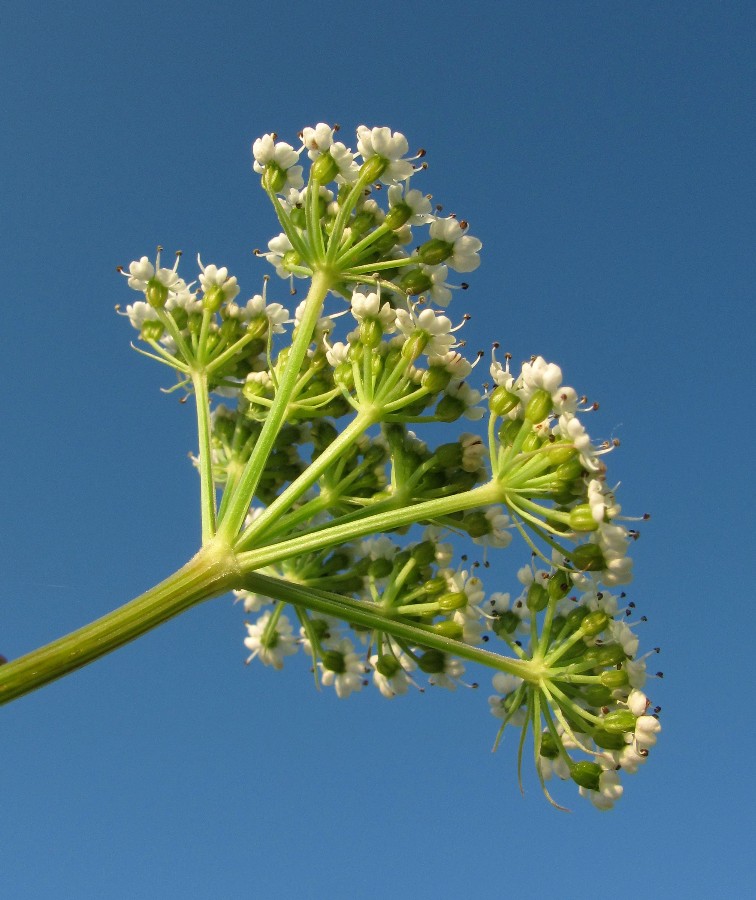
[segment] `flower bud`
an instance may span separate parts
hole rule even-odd
[[[582,475],[584,471],[579,458],[576,454],[570,459],[558,465],[555,472],[556,478],[566,481],[572,481]]]
[[[551,396],[545,390],[539,389],[534,392],[527,404],[525,408],[525,418],[532,422],[541,422],[548,416],[552,409],[553,404]]]

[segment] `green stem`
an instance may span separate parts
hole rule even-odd
[[[238,536],[268,458],[285,419],[289,403],[299,377],[301,367],[312,338],[326,296],[332,284],[332,278],[327,272],[317,271],[314,275],[305,303],[305,309],[292,344],[286,366],[280,380],[273,405],[266,416],[261,432],[239,480],[235,486],[224,516],[219,525],[217,534],[230,543]]]
[[[167,579],[118,609],[71,633],[0,667],[0,705],[16,699],[82,667],[129,642],[202,601],[220,595],[239,585],[239,576],[233,555],[214,544],[204,548],[190,561]]]
[[[528,681],[537,681],[538,676],[529,662],[505,657],[444,636],[411,623],[390,617],[380,611],[380,607],[363,601],[356,601],[331,593],[287,582],[256,573],[250,573],[243,576],[244,588],[258,594],[338,618],[344,621],[379,631],[417,646],[434,649],[520,677]]]
[[[209,399],[207,377],[205,371],[192,372],[192,379],[194,388],[197,418],[199,446],[198,453],[198,465],[200,476],[200,489],[202,544],[204,545],[214,536],[216,528],[216,499],[212,468],[212,459],[210,443],[210,420]]]

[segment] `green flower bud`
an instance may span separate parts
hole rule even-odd
[[[585,637],[593,637],[601,633],[607,626],[609,622],[609,618],[606,613],[600,610],[596,610],[589,613],[583,620],[581,624],[580,629]]]
[[[163,308],[168,298],[168,290],[166,286],[156,278],[154,277],[147,282],[147,286],[145,294],[148,303],[155,308]]]
[[[545,390],[539,389],[534,392],[527,404],[525,408],[525,418],[530,421],[535,422],[540,422],[547,417],[552,410],[553,403],[550,395]]]
[[[570,768],[570,776],[576,784],[587,789],[597,791],[599,788],[599,779],[604,770],[600,765],[586,761],[581,761],[573,764]]]
[[[594,684],[587,687],[584,692],[584,698],[590,706],[597,707],[601,707],[612,701],[612,693],[610,689],[602,684]]]
[[[526,605],[531,612],[539,612],[547,607],[549,598],[547,590],[542,584],[534,581],[528,588],[526,600]]]
[[[394,230],[401,228],[411,217],[413,212],[410,206],[406,202],[401,202],[390,208],[384,220],[384,224],[391,229]]]
[[[618,733],[614,733],[601,729],[597,729],[591,736],[598,747],[609,750],[620,750],[624,748],[626,743],[622,734]]]
[[[586,544],[578,545],[571,554],[571,558],[577,569],[581,571],[599,571],[607,566],[598,544]]]
[[[577,506],[570,510],[569,519],[570,526],[574,531],[587,532],[598,530],[598,524],[594,518],[589,504],[585,503]]]
[[[452,377],[451,373],[439,366],[432,366],[423,374],[421,383],[422,387],[434,394],[439,393],[447,387]]]
[[[495,415],[501,417],[505,415],[513,409],[519,404],[520,400],[517,396],[507,391],[501,384],[494,389],[488,398],[490,411]]]
[[[311,176],[321,184],[326,184],[332,180],[339,172],[338,165],[329,152],[319,155],[312,164],[311,169]]]
[[[549,759],[556,759],[559,755],[559,747],[554,737],[549,731],[541,735],[540,755]]]
[[[431,288],[432,284],[431,278],[419,268],[412,268],[407,271],[400,280],[400,286],[408,295],[413,296],[421,294]]]
[[[437,634],[455,640],[461,640],[463,636],[463,627],[455,622],[451,621],[442,621],[432,625],[431,630]]]
[[[580,627],[584,618],[589,614],[590,610],[585,606],[577,606],[569,611],[566,617],[566,623],[570,634],[573,633]]]
[[[615,669],[603,672],[600,676],[600,682],[610,690],[626,686],[629,682],[628,672],[623,669]]]
[[[444,612],[450,612],[459,609],[464,608],[468,603],[467,595],[463,592],[453,592],[442,595],[438,600],[440,609]]]
[[[346,671],[345,658],[341,652],[333,650],[327,650],[322,656],[323,667],[338,674],[342,674]]]
[[[615,643],[597,645],[588,649],[585,655],[585,660],[595,662],[595,667],[605,668],[619,664],[623,662],[627,659],[626,655],[620,644]]]
[[[417,251],[417,255],[422,263],[434,266],[442,263],[453,254],[453,244],[439,239],[434,238],[429,240],[420,246]]]
[[[636,716],[629,710],[624,710],[620,709],[611,712],[605,715],[603,719],[603,728],[608,732],[614,734],[618,734],[634,732],[636,725]]]

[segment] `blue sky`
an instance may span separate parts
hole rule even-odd
[[[161,245],[231,267],[250,296],[266,270],[250,253],[278,230],[250,165],[250,141],[272,129],[292,142],[302,126],[320,121],[390,125],[429,151],[422,188],[466,219],[484,243],[484,261],[454,312],[469,312],[468,344],[486,348],[494,337],[519,360],[538,353],[561,364],[568,382],[602,403],[596,426],[623,443],[611,461],[626,510],[653,513],[636,548],[633,599],[649,619],[641,641],[663,647],[652,699],[664,707],[661,743],[613,813],[603,816],[575,798],[571,816],[550,809],[530,779],[524,800],[516,787],[513,747],[489,753],[495,730],[483,689],[385,702],[370,692],[343,702],[315,690],[303,664],[278,672],[243,665],[243,615],[226,600],[214,601],[61,682],[4,709],[0,889],[13,898],[229,897],[236,895],[329,898],[587,895],[712,897],[726,880],[731,896],[745,896],[753,856],[744,836],[752,817],[752,715],[738,688],[752,684],[749,585],[754,555],[750,524],[752,417],[748,402],[754,320],[754,5],[747,3],[472,2],[448,10],[394,3],[270,4],[6,3],[1,30],[4,320],[0,335],[3,377],[0,653],[17,656],[110,610],[158,581],[192,555],[198,543],[197,484],[186,454],[194,445],[192,411],[159,392],[166,375],[129,350],[130,328],[112,309],[130,299],[114,268]],[[509,590],[521,557],[504,553],[491,566],[489,589]]]

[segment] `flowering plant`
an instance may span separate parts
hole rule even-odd
[[[138,334],[138,351],[176,372],[175,388],[193,396],[196,405],[202,544],[196,556],[166,580],[108,616],[0,668],[0,701],[12,700],[114,649],[201,601],[232,591],[247,612],[247,658],[277,668],[300,649],[309,656],[318,682],[345,698],[372,683],[389,700],[426,681],[449,690],[457,687],[469,662],[494,670],[490,709],[500,721],[496,744],[507,730],[519,729],[519,762],[530,731],[537,775],[548,799],[547,779],[571,779],[598,809],[609,809],[622,793],[619,772],[634,773],[646,759],[661,727],[643,691],[647,668],[629,619],[633,605],[621,590],[633,576],[628,549],[636,532],[627,529],[603,462],[613,444],[592,442],[582,422],[593,407],[562,381],[561,368],[536,355],[516,370],[494,348],[485,395],[469,383],[480,357],[466,359],[458,325],[443,313],[456,287],[453,274],[475,271],[482,245],[462,219],[446,215],[409,182],[425,167],[422,151],[409,158],[406,138],[387,128],[357,128],[356,153],[337,140],[338,130],[322,123],[302,131],[298,150],[269,133],[253,144],[254,165],[282,228],[261,254],[290,285],[307,282],[306,296],[293,311],[270,299],[267,275],[261,292],[240,303],[240,287],[225,267],[200,263],[197,281],[188,284],[178,272],[180,253],[171,268],[142,256],[122,272],[140,297],[123,311]],[[453,563],[452,537],[478,545],[483,560],[511,543],[524,544],[529,560],[516,572],[517,592],[485,593],[477,564]],[[462,421],[466,430],[442,442],[432,424]],[[474,424],[487,418],[487,428],[475,434]],[[311,163],[305,185],[302,158]]]

